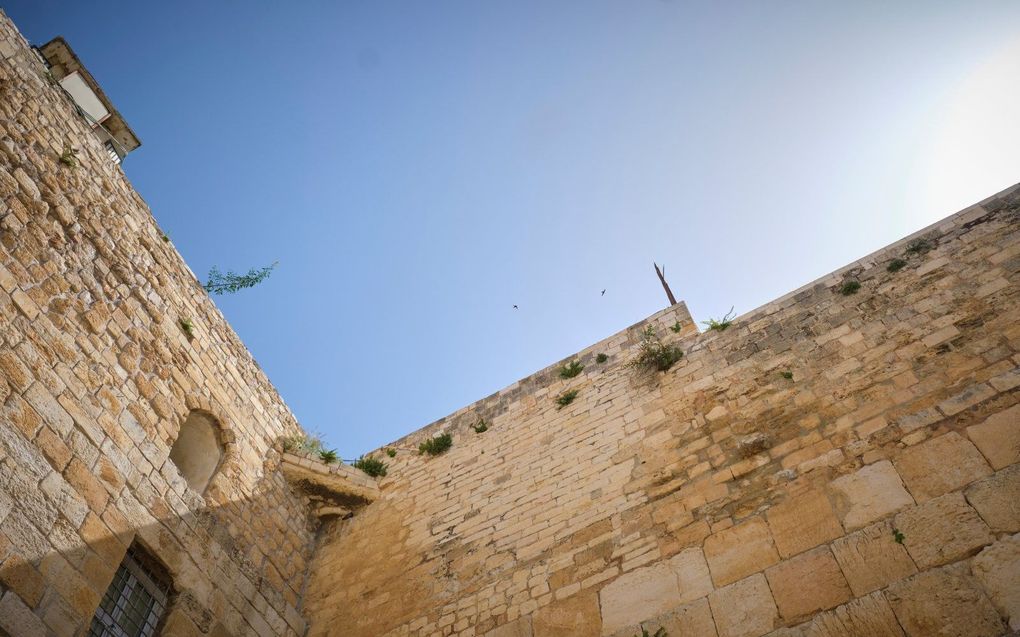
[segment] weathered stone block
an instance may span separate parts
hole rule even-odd
[[[532,616],[526,616],[505,624],[487,632],[484,637],[533,637],[532,626]]]
[[[766,570],[765,574],[775,599],[779,611],[784,620],[789,621],[805,617],[817,611],[835,607],[851,598],[851,593],[846,581],[828,546],[822,546],[782,562]]]
[[[675,608],[679,605],[707,595],[712,589],[712,582],[702,549],[686,549],[669,560],[623,574],[600,591],[601,611],[604,631],[609,635],[623,627],[635,625],[659,614]]]
[[[884,460],[863,467],[855,472],[833,480],[830,484],[837,510],[844,526],[848,531],[858,529],[914,503],[913,499],[905,489],[891,462]]]
[[[719,637],[760,637],[773,629],[778,618],[778,612],[766,579],[762,574],[758,573],[744,579],[714,591],[708,597]]]
[[[975,446],[954,431],[943,435],[905,450],[895,460],[896,469],[918,503],[954,491],[990,474],[992,470]]]
[[[972,507],[967,504],[962,494],[957,492],[939,497],[901,512],[894,519],[895,526],[904,536],[904,545],[919,568],[924,569],[952,562],[976,553],[994,540],[988,527]]]
[[[903,637],[904,633],[887,601],[880,591],[876,591],[867,596],[856,599],[834,609],[817,615],[804,630],[804,637]]]
[[[807,550],[842,535],[843,531],[825,492],[813,490],[792,497],[770,508],[767,513],[767,520],[780,555],[785,558]]]
[[[669,635],[683,636],[716,637],[717,633],[707,598],[703,598],[691,603],[680,607],[646,622],[642,622],[642,628],[646,629],[650,636],[661,628]]]
[[[967,564],[957,564],[927,571],[893,584],[884,593],[901,625],[909,637],[930,637],[938,635],[965,637],[1000,637],[1006,630],[995,609],[976,581],[968,572]]]
[[[1020,463],[1002,470],[970,486],[965,493],[967,500],[995,533],[1011,533],[1020,532]]]
[[[779,557],[773,544],[767,525],[760,517],[755,517],[736,526],[715,533],[705,539],[704,550],[711,571],[712,579],[717,587],[726,585],[743,578],[752,573],[758,572],[779,561]]]
[[[1007,617],[1010,628],[1014,630],[1020,630],[1020,533],[1003,539],[987,547],[973,559],[971,566],[973,574],[981,583],[993,604],[1003,617]]]
[[[1006,410],[989,417],[981,423],[968,427],[967,434],[994,469],[999,469],[1015,463],[1020,462],[1020,403]]]
[[[13,636],[24,637],[46,637],[50,632],[43,623],[23,602],[13,591],[6,591],[0,599],[0,629]]]
[[[534,613],[532,621],[532,630],[535,637],[597,637],[603,633],[598,598],[595,592],[584,591],[562,600],[557,600],[546,606],[540,608]]]
[[[916,573],[917,569],[903,545],[896,542],[891,522],[885,521],[868,527],[832,542],[831,547],[834,555],[842,570],[854,595],[859,597]]]

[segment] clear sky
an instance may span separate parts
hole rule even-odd
[[[272,277],[255,289],[214,298],[304,426],[351,458],[429,423],[652,314],[667,303],[650,264],[664,261],[673,290],[699,320],[754,308],[1020,180],[1020,2],[769,2],[595,1],[85,2],[21,0],[3,6],[33,44],[64,35],[144,142],[123,167],[187,262],[203,280],[211,265],[238,270],[280,261]]]

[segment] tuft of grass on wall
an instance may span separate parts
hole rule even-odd
[[[786,370],[788,371],[783,371],[779,374],[785,379],[788,380],[792,380],[794,375],[793,372]]]
[[[419,454],[426,454],[432,456],[436,456],[446,452],[452,447],[452,436],[448,433],[444,433],[428,439],[419,444]]]
[[[475,433],[479,434],[483,433],[488,430],[488,425],[484,419],[480,419],[477,424],[471,426]]]
[[[595,360],[597,364],[601,364],[606,362],[607,361],[609,357],[604,353],[600,353],[596,356]]]
[[[860,282],[853,280],[844,283],[840,289],[840,293],[845,296],[856,294],[860,290],[861,286]]]
[[[719,319],[711,318],[706,321],[702,321],[702,324],[706,325],[709,330],[723,331],[732,325],[732,320],[734,317],[734,309],[732,306],[729,312]]]
[[[558,406],[558,409],[562,409],[572,403],[576,398],[579,393],[579,390],[573,389],[564,392],[557,397],[555,401]]]
[[[397,455],[397,451],[396,450],[391,448],[387,448],[385,452],[386,453],[388,457],[392,458],[396,456]]]
[[[890,261],[886,269],[887,272],[894,273],[900,270],[907,265],[907,261],[902,259],[896,258]]]
[[[575,360],[561,368],[559,372],[559,377],[566,379],[573,378],[579,375],[584,368],[584,366],[579,361]]]
[[[682,331],[683,327],[681,323],[680,323],[678,319],[670,328],[674,333],[679,333]]]
[[[181,329],[184,333],[189,339],[193,339],[195,335],[194,331],[195,327],[191,319],[186,317],[179,319],[178,324]]]
[[[77,150],[68,145],[64,145],[66,146],[59,159],[60,163],[65,165],[72,169],[76,169],[79,165],[79,161],[77,157]]]
[[[321,449],[318,453],[319,458],[323,463],[327,464],[332,464],[338,462],[338,455],[336,449]]]
[[[906,253],[917,255],[923,254],[933,249],[933,245],[931,241],[925,238],[918,238],[909,242],[906,247]]]
[[[361,456],[354,461],[352,466],[362,471],[372,477],[384,477],[387,473],[387,465],[382,461],[372,456]]]
[[[656,334],[653,326],[648,326],[641,334],[638,356],[629,365],[641,368],[658,370],[663,372],[668,370],[683,357],[683,351],[677,346],[663,343]]]

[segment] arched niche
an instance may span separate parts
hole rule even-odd
[[[204,493],[224,458],[224,450],[219,423],[209,412],[198,410],[191,410],[180,428],[178,435],[171,448],[169,457],[186,481],[191,489],[200,494]]]

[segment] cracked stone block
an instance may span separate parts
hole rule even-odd
[[[1012,464],[1020,462],[1020,405],[1016,405],[1011,408],[989,417],[981,423],[967,428],[967,435],[985,457],[994,469],[1001,469]]]
[[[851,601],[832,610],[818,614],[804,630],[804,637],[903,637],[904,633],[887,601],[880,591],[876,591],[868,595]]]
[[[1003,539],[987,547],[973,559],[971,566],[973,574],[980,582],[994,605],[1001,615],[1008,618],[1009,625],[1012,630],[1020,630],[1020,533]]]
[[[780,560],[773,543],[770,532],[764,520],[758,516],[735,526],[715,533],[706,538],[704,545],[704,551],[716,586],[724,586],[770,566]]]
[[[1002,470],[970,486],[965,493],[967,500],[995,533],[1013,533],[1020,532],[1020,463]]]
[[[916,573],[917,569],[904,546],[896,542],[891,521],[883,521],[833,541],[831,547],[836,560],[839,564],[855,596],[862,596]]]
[[[958,492],[939,497],[904,511],[897,515],[894,521],[895,526],[904,536],[903,542],[911,557],[921,570],[956,561],[974,554],[995,540],[988,527],[973,508],[967,504],[962,494]]]
[[[889,515],[906,506],[913,504],[914,500],[904,488],[902,481],[891,462],[884,460],[863,467],[855,472],[835,479],[829,485],[834,497],[837,511],[841,518],[844,528],[850,531],[858,529]]]
[[[785,558],[802,552],[841,536],[843,530],[825,493],[815,490],[796,495],[770,508],[767,513],[767,519],[777,548],[781,556]]]
[[[844,603],[852,597],[851,592],[843,575],[828,546],[822,546],[780,563],[766,570],[765,574],[773,594],[781,616],[788,621],[800,618],[805,618],[816,611],[829,609]]]
[[[895,466],[910,492],[918,503],[923,502],[961,488],[992,473],[991,469],[985,459],[973,444],[955,432],[951,432],[905,450],[895,459]]]
[[[758,573],[739,581],[714,591],[708,597],[719,637],[760,637],[773,630],[778,617],[778,611],[764,575]]]
[[[970,575],[966,564],[955,564],[950,566],[930,570],[893,584],[885,592],[885,596],[908,637],[954,636],[959,637],[1000,637],[1006,630],[995,608],[981,589],[979,583]]]
[[[659,614],[670,610],[682,604],[707,595],[713,588],[709,570],[701,549],[694,548],[682,551],[668,560],[634,570],[619,577],[601,590],[600,597],[603,626],[606,632],[611,633],[623,627],[635,625]]]

